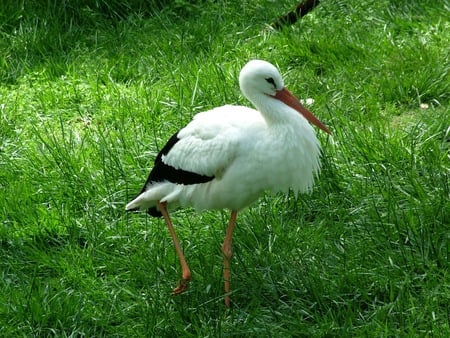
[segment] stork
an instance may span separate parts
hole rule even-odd
[[[243,94],[254,106],[256,110],[244,106],[226,105],[195,115],[191,122],[172,136],[158,154],[155,160],[154,165],[142,190],[136,198],[126,205],[127,211],[146,210],[151,216],[162,216],[169,229],[182,269],[182,277],[172,294],[180,294],[188,288],[191,274],[171,221],[168,210],[180,207],[193,207],[198,210],[217,209],[229,209],[231,213],[222,248],[224,259],[225,306],[230,307],[230,263],[232,256],[232,238],[238,212],[257,200],[264,191],[277,192],[286,192],[291,188],[296,194],[310,191],[313,186],[315,176],[319,174],[321,147],[311,123],[331,135],[330,130],[306,108],[298,100],[285,86],[281,75],[277,68],[268,62],[260,60],[251,60],[242,68],[239,78],[240,88]]]

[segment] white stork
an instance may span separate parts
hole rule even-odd
[[[330,134],[329,129],[298,101],[293,94],[284,87],[283,79],[276,67],[266,61],[252,60],[245,65],[240,73],[239,80],[241,92],[258,110],[242,106],[225,105],[196,115],[189,124],[172,136],[156,157],[154,166],[140,194],[126,206],[126,211],[145,210],[152,216],[163,216],[171,234],[182,269],[182,278],[172,294],[179,294],[187,289],[191,274],[170,219],[167,208],[192,206],[198,210],[227,208],[232,211],[222,248],[224,261],[225,305],[230,306],[230,262],[232,254],[232,236],[237,214],[241,210],[257,200],[264,191],[283,192],[293,189],[296,193],[309,191],[313,187],[314,177],[319,173],[321,148],[314,131],[308,121]]]

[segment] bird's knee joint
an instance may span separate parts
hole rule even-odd
[[[227,258],[229,261],[232,257],[232,248],[228,246],[222,246],[222,252],[225,258]]]

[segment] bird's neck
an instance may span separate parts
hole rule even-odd
[[[301,116],[294,110],[282,102],[276,99],[270,97],[265,94],[264,97],[251,101],[264,118],[269,126],[297,124],[303,120]]]

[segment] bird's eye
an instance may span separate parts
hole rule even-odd
[[[270,84],[272,84],[276,89],[276,85],[275,82],[273,78],[267,78],[266,81]]]

